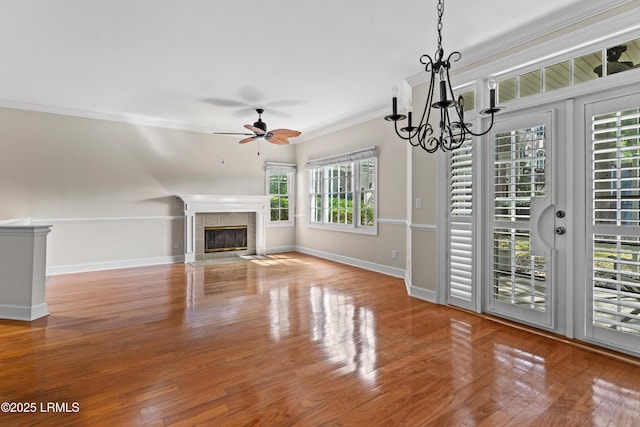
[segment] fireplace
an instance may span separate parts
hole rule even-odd
[[[204,227],[204,252],[206,253],[244,250],[248,248],[247,243],[247,225],[236,225],[234,226],[212,226]]]
[[[191,262],[209,259],[213,257],[225,257],[228,252],[205,252],[205,245],[204,228],[212,226],[224,226],[247,225],[247,249],[233,252],[233,255],[266,254],[266,220],[269,210],[270,196],[230,196],[208,195],[180,195],[179,198],[184,202],[185,240],[185,251],[184,262]]]

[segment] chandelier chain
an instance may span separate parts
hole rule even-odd
[[[439,52],[442,48],[442,30],[443,28],[442,19],[444,11],[444,5],[443,0],[439,0],[438,5],[437,12],[438,10],[438,23],[437,27],[438,35],[438,50]]]

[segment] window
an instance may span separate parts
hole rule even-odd
[[[540,67],[518,75],[514,77],[508,77],[498,82],[498,102],[502,103],[525,97],[566,87],[619,73],[637,69],[640,62],[640,38],[614,44],[577,57],[568,58],[561,62]]]
[[[310,180],[310,225],[315,226],[321,226],[348,231],[374,234],[378,231],[376,227],[377,183],[377,152],[376,147],[339,156],[309,161],[308,164]]]
[[[293,193],[294,183],[295,165],[272,163],[266,163],[266,179],[267,187],[266,191],[270,198],[270,210],[269,223],[273,225],[277,224],[284,225],[293,225],[294,211],[294,200]]]

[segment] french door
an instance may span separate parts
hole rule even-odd
[[[497,122],[491,134],[490,149],[487,154],[488,196],[486,207],[487,226],[484,231],[488,249],[485,254],[488,273],[485,282],[486,311],[501,316],[548,329],[556,329],[556,310],[557,286],[555,266],[558,257],[555,241],[555,233],[564,234],[565,229],[560,226],[556,227],[556,215],[563,216],[556,208],[556,185],[557,175],[554,170],[555,152],[555,122],[556,110],[525,113]]]
[[[585,305],[583,309],[585,339],[640,354],[640,93],[586,104],[584,110],[585,144],[585,177],[586,185],[584,222],[586,226],[584,264],[586,268],[584,285],[579,296]]]

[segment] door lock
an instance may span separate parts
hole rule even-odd
[[[559,235],[562,235],[566,233],[566,231],[565,227],[560,226],[555,228],[555,233]]]
[[[560,219],[564,218],[566,214],[565,215],[565,211],[561,210],[560,210],[555,213],[556,217]]]

